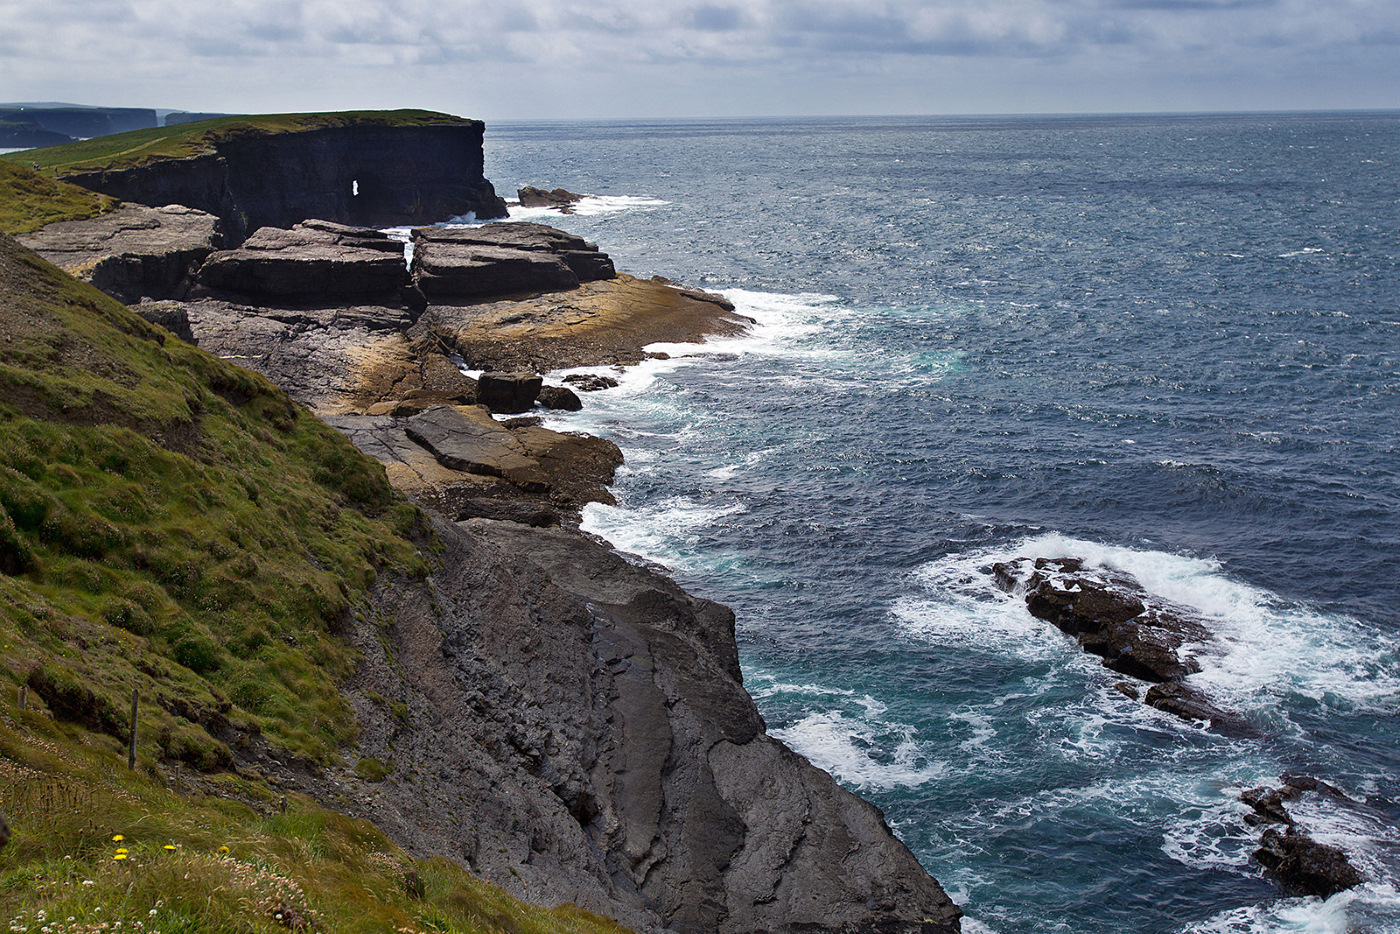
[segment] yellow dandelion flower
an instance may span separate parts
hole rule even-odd
[[[116,834],[111,838],[112,842],[121,842],[124,840],[124,836],[121,834]]]
[[[226,845],[221,845],[218,849],[218,853],[223,854],[227,854],[230,852],[230,848]]]
[[[114,860],[124,860],[128,858],[128,854],[124,852],[117,852],[113,857]]]
[[[118,848],[115,852],[118,854],[127,854],[129,851],[125,848]]]
[[[173,852],[177,850],[176,845],[168,844],[163,847],[164,851]]]

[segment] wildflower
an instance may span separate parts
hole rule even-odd
[[[154,917],[158,914],[157,909],[153,908],[148,913],[149,917]]]
[[[94,880],[83,880],[82,883],[83,886],[90,886],[94,884]]]
[[[168,852],[174,852],[177,848],[172,844],[167,844],[162,848]]]
[[[128,858],[128,854],[121,852],[117,852],[113,857],[114,860],[124,860]]]
[[[116,834],[111,838],[112,842],[120,843],[124,840],[124,836],[121,834]]]
[[[230,848],[226,845],[222,845],[218,848],[218,852],[222,855],[226,855],[230,852]]]

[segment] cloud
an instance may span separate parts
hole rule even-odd
[[[1042,0],[293,0],[0,0],[0,33],[6,48],[0,68],[11,96],[96,98],[117,93],[125,103],[210,109],[263,109],[259,101],[278,100],[277,107],[360,106],[372,99],[413,104],[426,100],[523,102],[528,106],[666,113],[669,104],[724,113],[731,105],[779,113],[838,107],[850,112],[897,108],[1030,110],[1129,105],[1125,109],[1204,106],[1259,106],[1268,101],[1335,99],[1337,106],[1374,106],[1400,83],[1400,66],[1388,60],[1400,36],[1400,8],[1389,0]]]

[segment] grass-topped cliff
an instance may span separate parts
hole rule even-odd
[[[163,158],[185,158],[213,152],[219,143],[239,137],[293,133],[332,127],[412,127],[474,124],[471,120],[437,112],[418,110],[397,110],[231,116],[164,127],[138,130],[0,156],[0,161],[35,164],[50,174],[61,174],[98,169],[122,169]]]
[[[50,223],[95,217],[113,210],[118,203],[114,198],[45,176],[27,166],[0,161],[0,232],[15,235],[33,232]]]
[[[233,768],[239,747],[269,749],[284,762],[334,763],[358,726],[338,687],[357,659],[338,633],[366,611],[365,595],[380,574],[423,575],[433,547],[415,508],[391,493],[381,468],[258,376],[179,341],[0,236],[0,805],[15,833],[0,855],[0,915],[18,930],[89,931],[104,923],[164,931],[272,931],[316,917],[318,929],[338,931],[604,931],[615,927],[571,908],[548,912],[513,901],[444,860],[415,862],[372,827],[293,796],[283,811],[280,793],[254,770]],[[133,688],[139,697],[136,769],[127,770],[128,719]]]

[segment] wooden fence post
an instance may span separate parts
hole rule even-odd
[[[134,770],[136,758],[137,734],[139,699],[139,693],[137,688],[133,687],[132,693],[131,708],[130,742],[128,754],[128,763],[129,769]]]

